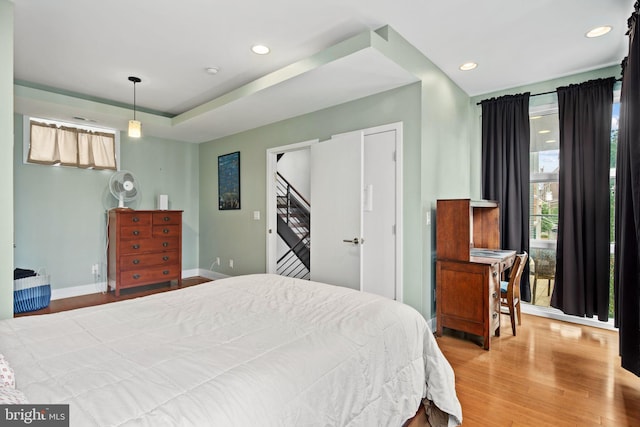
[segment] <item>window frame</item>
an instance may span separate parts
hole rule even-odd
[[[530,171],[529,180],[529,185],[543,183],[559,183],[559,172],[541,172],[531,173]],[[558,114],[558,110],[557,99],[556,101],[535,106],[530,106],[529,111],[529,118],[538,115],[543,115]],[[529,241],[530,249],[556,249],[557,243],[557,239],[532,239],[530,236]],[[531,211],[529,214],[529,226],[531,226]],[[531,150],[528,154],[531,155]]]

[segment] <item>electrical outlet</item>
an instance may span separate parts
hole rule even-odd
[[[229,266],[230,268],[234,268],[234,263],[233,259],[230,259],[229,262]]]
[[[93,264],[92,267],[92,274],[94,274],[94,275],[99,273],[99,264]]]

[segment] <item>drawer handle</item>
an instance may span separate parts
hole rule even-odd
[[[167,234],[171,231],[170,230],[165,228],[164,230],[163,228],[163,233],[166,234]]]
[[[166,222],[170,221],[170,217],[169,216],[165,216],[164,218],[163,216],[163,220]]]
[[[164,270],[163,273],[164,275],[168,275],[170,272],[168,270]]]
[[[134,274],[133,277],[133,279],[139,279],[140,277],[140,275],[138,274]]]
[[[133,265],[134,264],[136,265],[140,263],[140,260],[138,259],[134,259],[133,261]]]
[[[164,247],[168,247],[169,245],[169,243],[167,242],[163,242],[162,245]]]
[[[161,258],[165,261],[168,261],[169,259],[169,257],[167,256],[163,256],[163,258]]]
[[[134,222],[139,222],[139,218],[137,217],[133,217],[132,220]]]
[[[497,292],[493,292],[492,297],[495,299],[497,299]]]
[[[495,277],[499,274],[498,273],[494,271],[492,274],[493,277]]]
[[[134,230],[132,234],[136,236],[137,236],[141,233],[137,230]]]
[[[135,249],[139,249],[140,247],[140,245],[136,244],[132,245],[132,248]]]
[[[492,316],[493,319],[496,319],[498,315],[498,313],[493,313]]]

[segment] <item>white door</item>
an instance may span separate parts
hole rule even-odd
[[[364,133],[364,175],[363,231],[366,253],[363,260],[362,290],[384,296],[391,299],[399,299],[399,293],[396,287],[396,230],[397,226],[396,211],[397,207],[396,182],[396,149],[397,129]]]
[[[311,249],[311,279],[317,281],[348,287],[360,290],[362,273],[362,191],[363,169],[363,131],[358,131],[334,136],[330,140],[316,144],[311,147]]]

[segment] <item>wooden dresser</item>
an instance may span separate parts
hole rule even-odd
[[[512,250],[500,250],[499,215],[499,207],[496,202],[486,201],[472,201],[468,199],[438,200],[436,216],[436,295],[437,335],[442,336],[444,326],[484,337],[484,349],[490,349],[490,338],[493,334],[500,336],[500,279],[502,272],[513,264],[516,252]]]
[[[108,211],[108,279],[109,287],[115,290],[116,297],[120,295],[120,290],[133,287],[176,280],[181,286],[182,260],[182,211],[168,210],[137,210],[116,208]]]

